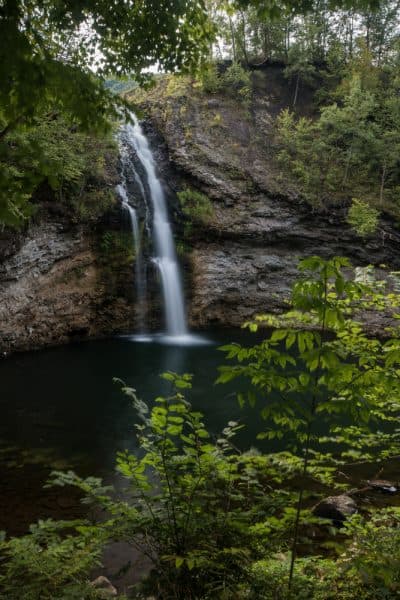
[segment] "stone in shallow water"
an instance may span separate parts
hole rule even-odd
[[[369,487],[376,491],[378,491],[384,493],[396,493],[399,491],[397,485],[394,483],[390,481],[384,480],[368,480],[367,483]]]
[[[101,592],[101,596],[106,599],[109,598],[116,597],[118,593],[116,589],[107,578],[103,576],[100,576],[91,582],[91,585],[97,589]]]
[[[337,523],[341,523],[353,514],[357,512],[357,506],[354,500],[349,496],[344,494],[342,495],[327,497],[316,505],[313,510],[314,514],[319,517],[330,519]]]

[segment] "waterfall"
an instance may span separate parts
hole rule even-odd
[[[126,181],[128,176],[127,169],[131,170],[130,174],[139,189],[144,201],[150,205],[152,217],[151,229],[153,240],[153,261],[158,269],[160,274],[166,325],[167,335],[174,338],[182,338],[187,337],[187,329],[183,294],[179,268],[165,196],[160,180],[157,176],[154,158],[148,142],[135,115],[131,114],[132,123],[127,123],[123,128],[121,135],[121,141],[123,160],[123,181],[117,188],[123,206],[129,211],[135,243],[136,256],[140,256],[140,243],[138,221],[135,211],[129,202],[129,195]],[[139,169],[129,157],[129,153],[136,157]]]
[[[146,287],[146,283],[143,274],[142,254],[140,236],[139,223],[136,211],[129,202],[126,173],[132,166],[128,156],[125,152],[121,154],[122,168],[122,179],[121,183],[117,185],[116,190],[121,199],[122,208],[128,213],[132,232],[135,255],[135,270],[136,296],[138,311],[139,330],[144,331]]]
[[[127,211],[129,215],[135,250],[136,268],[138,267],[138,258],[141,252],[140,243],[140,238],[138,221],[135,209],[129,204],[129,202],[126,187],[123,183],[117,186],[117,191],[121,199],[122,204],[123,208]]]

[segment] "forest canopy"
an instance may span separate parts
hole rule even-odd
[[[394,36],[393,19],[389,12],[396,3],[365,0],[351,3],[346,0],[320,1],[229,0],[219,1],[172,0],[132,2],[99,0],[1,0],[0,8],[0,224],[17,226],[30,214],[29,201],[38,186],[48,178],[49,165],[39,152],[38,160],[30,164],[28,179],[21,171],[20,156],[34,156],[38,149],[31,145],[32,131],[38,128],[41,122],[61,115],[64,123],[72,130],[78,128],[101,135],[110,127],[110,119],[115,118],[123,102],[104,85],[107,77],[133,77],[142,81],[150,67],[166,72],[192,72],[201,68],[218,50],[221,39],[233,59],[248,62],[251,53],[261,56],[263,60],[283,55],[291,76],[304,80],[313,76],[312,61],[320,57],[322,47],[330,51],[336,47],[336,38],[331,29],[326,33],[327,14],[337,10],[338,19],[344,18],[350,53],[356,30],[353,12],[357,11],[371,26],[370,44],[378,48],[387,47],[388,39]],[[44,147],[48,144],[44,138],[38,146]]]
[[[19,224],[29,212],[28,202],[35,189],[47,176],[48,167],[40,157],[38,163],[32,166],[29,182],[21,172],[19,159],[14,160],[16,139],[9,140],[16,133],[25,140],[16,142],[19,148],[33,155],[36,151],[28,141],[30,130],[38,127],[42,120],[61,113],[65,121],[72,127],[77,126],[89,132],[103,131],[109,127],[109,119],[117,114],[118,98],[103,86],[106,75],[135,73],[138,77],[148,67],[156,64],[165,71],[184,71],[195,67],[207,51],[212,35],[212,28],[203,3],[191,0],[179,1],[116,2],[98,1],[6,0],[0,5],[0,222],[11,225]]]
[[[235,11],[235,2],[225,4],[224,9],[215,2],[213,16],[219,32],[214,55],[216,59],[231,60],[249,71],[274,65],[281,69],[286,80],[289,102],[276,121],[276,143],[271,160],[278,159],[281,177],[292,182],[299,197],[316,207],[327,210],[333,203],[351,208],[350,222],[356,231],[364,236],[372,232],[371,225],[377,222],[374,211],[386,212],[398,219],[400,214],[400,77],[400,2],[396,0],[382,0],[374,10],[363,2],[338,5],[322,0],[312,2],[310,10],[300,13],[295,10],[283,10],[272,17],[270,12],[260,12],[261,4],[242,4],[243,8]]]

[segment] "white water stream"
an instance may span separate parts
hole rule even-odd
[[[120,197],[123,209],[128,213],[131,227],[135,254],[135,271],[136,293],[136,298],[138,310],[139,329],[143,332],[144,328],[146,290],[146,282],[143,273],[143,267],[141,243],[141,239],[138,219],[136,210],[131,205],[129,201],[126,176],[125,175],[126,170],[134,167],[126,153],[122,153],[121,157],[123,168],[121,184],[117,185],[116,190]],[[144,189],[143,191],[143,199],[144,197]]]
[[[130,220],[134,243],[135,252],[136,266],[138,266],[138,257],[140,254],[140,237],[138,221],[135,209],[129,204],[129,202],[126,187],[124,183],[117,185],[117,191],[120,196],[123,208],[128,212]]]

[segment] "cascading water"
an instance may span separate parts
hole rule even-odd
[[[143,275],[142,254],[140,236],[139,223],[136,211],[129,202],[127,183],[125,173],[131,166],[128,155],[124,152],[121,157],[123,167],[122,176],[122,182],[118,185],[116,189],[121,199],[122,206],[129,216],[135,253],[135,269],[136,295],[138,310],[139,329],[144,330],[144,321],[146,289],[145,281]]]
[[[136,116],[131,114],[131,122],[124,126],[121,133],[121,146],[123,154],[126,158],[123,162],[123,182],[117,187],[124,207],[131,211],[135,210],[129,205],[129,198],[126,169],[129,168],[131,177],[135,182],[145,203],[150,205],[152,220],[151,228],[154,248],[153,261],[159,270],[162,289],[167,335],[169,339],[185,342],[195,342],[196,338],[188,335],[185,313],[185,307],[177,257],[171,227],[169,220],[165,195],[160,181],[157,176],[154,158],[147,139],[144,134]],[[138,223],[136,217],[133,219],[130,211],[135,244],[140,244]],[[135,252],[140,256],[140,246]],[[130,159],[129,155],[134,156],[135,160]]]
[[[117,191],[121,199],[122,205],[124,209],[128,212],[130,220],[134,243],[136,263],[137,268],[139,263],[138,263],[137,259],[141,252],[140,243],[140,238],[138,221],[135,209],[129,204],[129,202],[126,188],[124,184],[119,184],[117,187]]]
[[[131,114],[132,122],[126,125],[127,139],[132,145],[143,168],[146,176],[150,199],[152,205],[153,217],[152,225],[155,251],[154,256],[154,261],[158,268],[161,276],[167,331],[168,335],[175,336],[182,336],[187,335],[187,330],[182,289],[178,265],[171,227],[169,222],[164,192],[157,176],[153,156],[146,138],[135,115]]]

